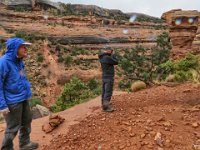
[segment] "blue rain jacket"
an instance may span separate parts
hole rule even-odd
[[[31,97],[32,93],[31,94],[30,84],[28,80],[27,79],[24,69],[24,64],[22,59],[18,59],[17,56],[17,52],[19,48],[25,41],[20,38],[9,38],[6,43],[7,49],[6,54],[1,57],[0,58],[0,110],[7,108],[9,104],[14,104],[27,100]]]

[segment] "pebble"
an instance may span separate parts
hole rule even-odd
[[[197,128],[199,126],[197,122],[193,123],[192,126],[193,128]]]
[[[144,138],[146,137],[146,134],[143,134],[139,137]]]

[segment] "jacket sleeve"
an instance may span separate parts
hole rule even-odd
[[[0,64],[0,110],[6,109],[8,107],[5,100],[4,94],[4,90],[3,85],[4,87],[4,81],[6,76],[6,72],[3,66]]]
[[[105,61],[105,63],[112,65],[118,65],[118,60],[115,55],[110,55],[112,56],[106,56]]]

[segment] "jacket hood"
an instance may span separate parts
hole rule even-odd
[[[17,53],[19,48],[25,41],[23,39],[19,38],[11,38],[7,40],[6,45],[7,49],[5,54],[9,56],[12,60],[16,60],[17,58]]]

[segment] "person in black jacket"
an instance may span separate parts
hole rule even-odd
[[[110,106],[110,102],[112,95],[113,91],[114,77],[115,73],[114,69],[114,65],[118,65],[118,61],[114,54],[113,53],[113,49],[110,47],[106,47],[105,49],[104,47],[104,52],[100,54],[99,55],[99,59],[101,64],[102,72],[102,110],[105,112],[110,112],[114,111]]]

